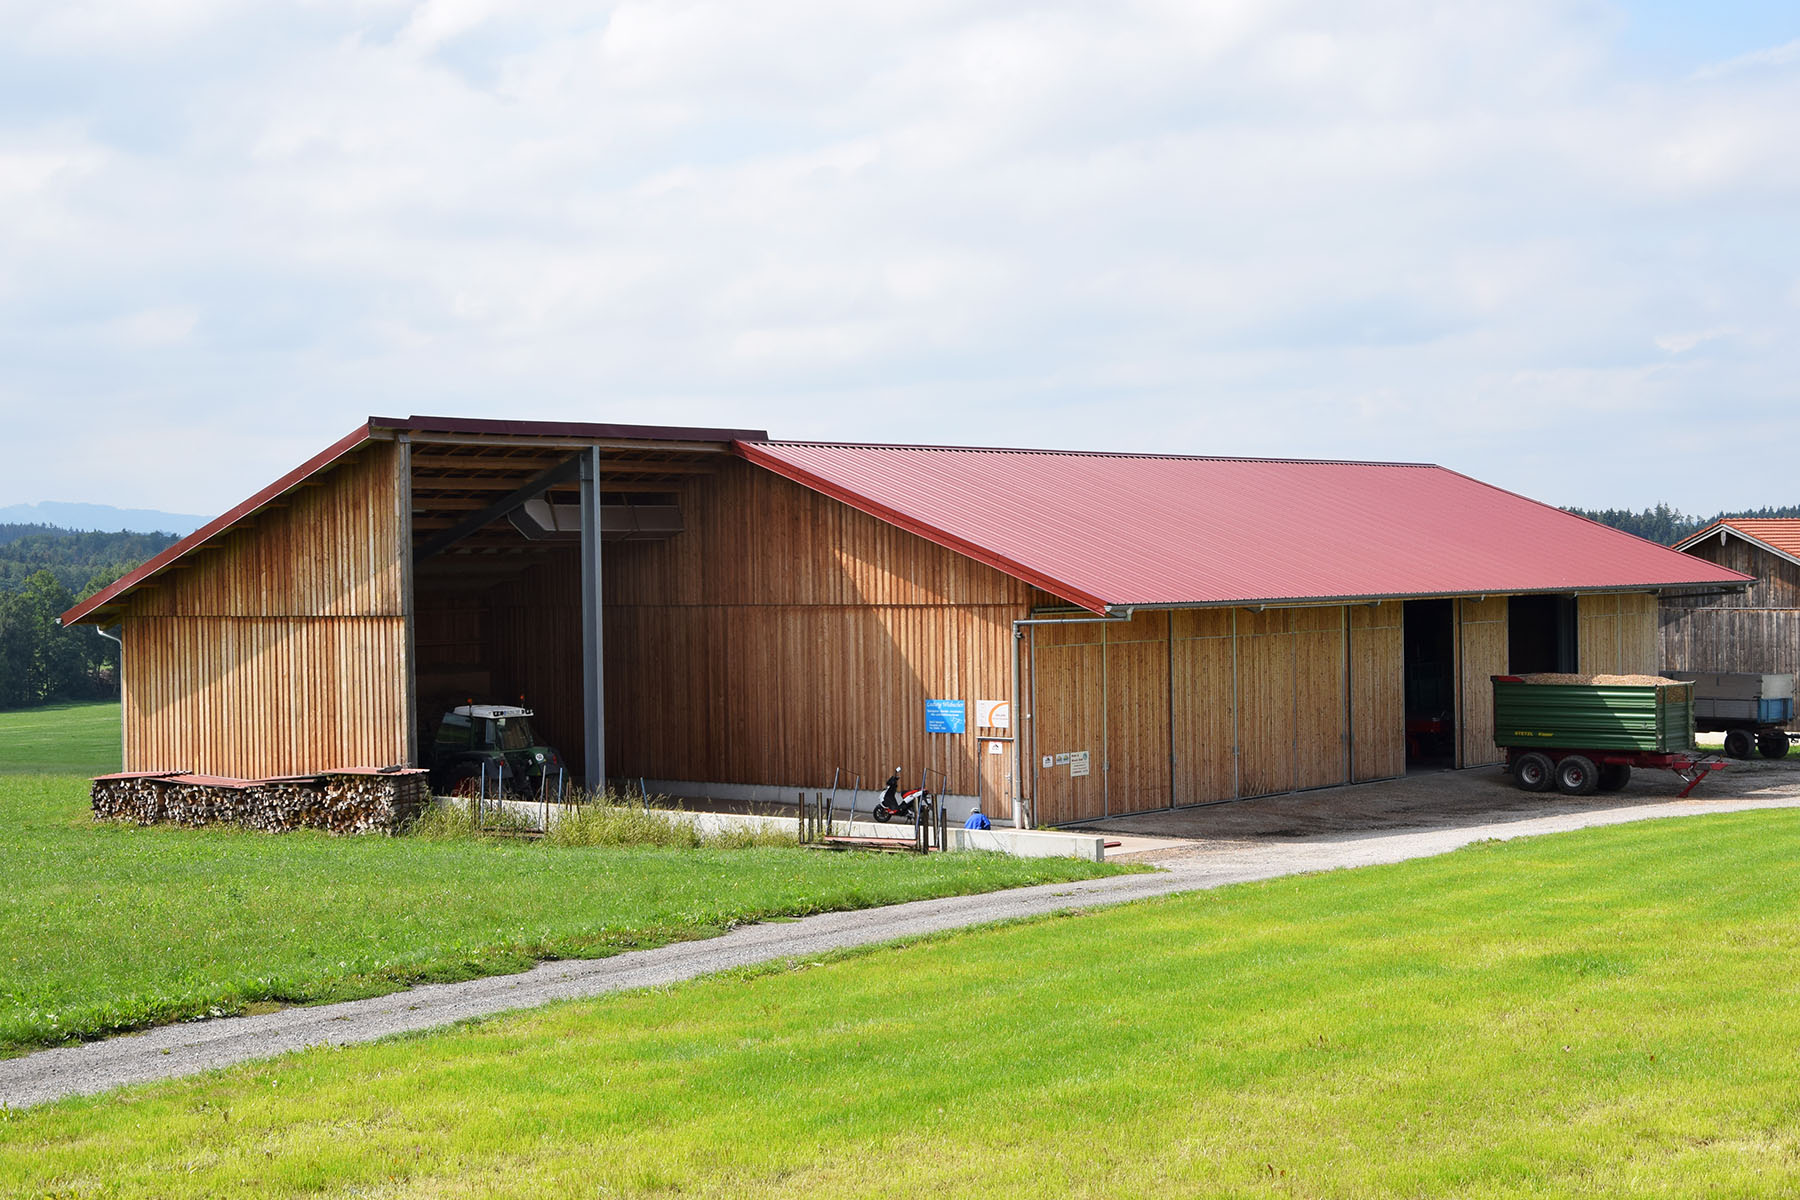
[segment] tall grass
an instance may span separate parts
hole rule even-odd
[[[626,796],[610,790],[596,795],[574,792],[569,802],[548,805],[549,831],[542,841],[550,846],[685,849],[734,849],[793,846],[798,842],[795,834],[769,829],[737,829],[704,832],[660,805],[667,797],[642,798]],[[478,821],[463,801],[431,806],[406,828],[407,835],[433,841],[474,840],[495,832],[506,834],[536,830],[541,822],[525,814],[506,808],[488,808]]]

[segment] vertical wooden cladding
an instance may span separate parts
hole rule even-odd
[[[1171,712],[1173,796],[1177,805],[1235,796],[1237,726],[1233,684],[1234,661],[1233,612],[1231,610],[1182,610],[1171,613]]]
[[[124,617],[126,770],[180,769],[252,778],[352,765],[386,765],[406,758],[406,631],[398,453],[391,443],[372,443],[137,593]]]
[[[1105,667],[1105,624],[1086,620],[1065,625],[1031,626],[1031,666],[1034,691],[1031,728],[1032,753],[1042,757],[1088,752],[1089,775],[1076,776],[1066,763],[1027,772],[1027,778],[1034,778],[1035,822],[1048,825],[1106,813],[1105,736],[1108,712]]]
[[[1672,593],[1662,598],[1663,608],[1745,609],[1800,609],[1800,565],[1732,535],[1721,544],[1716,534],[1683,552],[1695,557],[1754,577],[1756,581],[1745,592],[1712,592],[1698,597]]]
[[[1653,674],[1661,670],[1656,596],[1646,593],[1581,595],[1578,599],[1579,629],[1579,669],[1582,673]]]
[[[1239,610],[1237,688],[1239,700],[1239,796],[1253,796],[1290,791],[1295,787],[1294,740],[1297,733],[1295,659],[1290,610],[1257,611]]]
[[[1391,602],[1371,607],[1362,605],[1350,607],[1350,688],[1352,780],[1359,782],[1400,776],[1405,770],[1403,623],[1404,604]]]
[[[1010,606],[1022,615],[1033,591],[1024,583],[765,470],[733,458],[714,476],[690,480],[679,494],[686,532],[665,541],[619,544],[606,562],[605,601],[608,606],[712,605],[790,607],[817,606]]]
[[[879,787],[896,764],[911,784],[923,767],[944,773],[943,790],[969,796],[981,789],[980,735],[971,712],[965,735],[926,734],[923,702],[928,698],[1007,699],[1011,688],[1011,621],[1026,614],[1029,588],[994,570],[747,463],[733,459],[714,477],[694,480],[681,493],[685,532],[671,540],[610,546],[605,568],[609,759],[622,774],[672,780],[819,787],[838,766],[862,775],[864,787]]]
[[[1170,614],[1152,611],[1135,615],[1130,621],[1099,626],[1105,633],[1104,660],[1106,717],[1103,761],[1096,765],[1105,774],[1108,811],[1115,815],[1169,807],[1171,792],[1171,697]]]
[[[1129,623],[1036,627],[1031,659],[1037,680],[1033,734],[1038,820],[1050,823],[1395,776],[1403,771],[1400,606],[1378,608],[1331,606],[1265,610],[1188,610],[1139,614]],[[1086,778],[1072,776],[1067,764],[1043,768],[1040,757],[1087,748],[1106,769]]]
[[[1507,596],[1458,599],[1456,640],[1460,700],[1457,724],[1458,766],[1467,767],[1500,762],[1505,757],[1493,741],[1492,676],[1508,672],[1509,634]]]

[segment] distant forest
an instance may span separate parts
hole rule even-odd
[[[166,534],[75,532],[44,525],[0,524],[0,708],[35,705],[60,700],[116,698],[119,694],[118,647],[91,628],[61,629],[54,619],[78,601],[98,591],[177,540]]]
[[[1665,545],[1671,545],[1715,521],[1724,518],[1766,519],[1800,517],[1800,506],[1769,507],[1753,510],[1726,512],[1707,517],[1683,513],[1666,503],[1638,511],[1616,509],[1594,510],[1570,507],[1565,510]]]

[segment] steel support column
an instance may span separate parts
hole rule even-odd
[[[599,446],[591,446],[580,455],[582,646],[584,713],[585,784],[591,793],[603,792],[606,784],[604,698],[604,645],[602,619],[601,462]]]

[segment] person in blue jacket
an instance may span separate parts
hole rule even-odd
[[[965,828],[973,830],[984,830],[991,829],[991,824],[988,818],[981,812],[977,803],[965,823]]]

